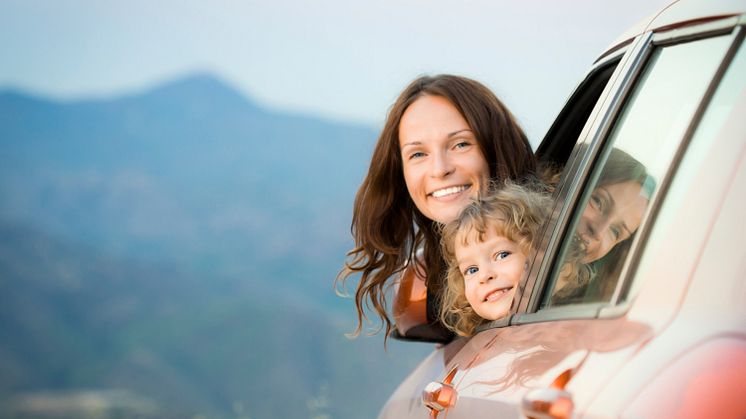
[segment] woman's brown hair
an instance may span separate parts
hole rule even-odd
[[[441,96],[450,101],[464,118],[474,133],[481,151],[489,166],[492,180],[521,179],[534,175],[536,162],[526,136],[509,111],[489,89],[474,80],[454,75],[420,76],[406,87],[388,112],[387,118],[372,155],[368,172],[357,193],[354,204],[351,230],[356,246],[350,251],[344,268],[337,279],[344,283],[352,274],[360,273],[360,278],[355,294],[358,322],[355,334],[361,332],[363,319],[368,319],[366,312],[372,309],[379,316],[387,337],[392,327],[392,321],[386,311],[386,290],[394,281],[396,275],[400,273],[413,261],[424,274],[429,293],[439,294],[445,267],[439,245],[440,238],[437,223],[427,218],[417,209],[409,195],[404,180],[399,141],[399,125],[403,114],[414,101],[425,95]],[[428,320],[437,319],[437,311],[432,313],[428,309]],[[415,256],[420,247],[423,252],[421,260]]]

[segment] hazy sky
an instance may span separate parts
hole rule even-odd
[[[660,8],[668,0],[513,0],[322,0],[306,1],[272,0],[159,1],[147,0],[109,1],[95,0],[4,0],[0,1],[0,88],[15,87],[58,98],[109,96],[142,89],[196,71],[214,73],[265,106],[368,124],[378,128],[399,91],[417,75],[449,72],[470,76],[487,84],[513,110],[535,144],[593,60],[625,29]]]

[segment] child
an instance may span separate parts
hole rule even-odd
[[[486,198],[473,202],[462,211],[457,219],[447,224],[443,230],[442,241],[443,255],[448,265],[447,280],[442,302],[440,316],[445,326],[463,336],[470,336],[480,324],[505,317],[509,313],[520,280],[527,267],[526,259],[531,242],[550,211],[551,199],[544,193],[536,192],[524,187],[509,183]]]

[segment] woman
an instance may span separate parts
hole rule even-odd
[[[570,282],[560,283],[556,286],[552,301],[556,304],[607,300],[614,290],[620,269],[625,259],[634,235],[639,227],[655,186],[655,181],[647,172],[645,166],[627,153],[617,148],[612,148],[602,172],[576,227],[574,248],[564,260],[573,259],[578,261],[579,271],[570,276]]]
[[[368,318],[366,311],[372,309],[380,318],[388,337],[393,322],[386,310],[386,288],[401,280],[398,300],[407,300],[420,288],[416,284],[423,280],[427,295],[426,310],[419,317],[431,326],[414,333],[416,328],[402,327],[407,319],[403,312],[397,319],[398,333],[406,333],[408,337],[432,340],[448,340],[452,335],[437,324],[438,303],[445,267],[439,245],[439,226],[454,219],[471,199],[486,191],[490,181],[521,180],[534,174],[536,162],[526,136],[509,111],[488,88],[473,80],[453,75],[423,76],[413,81],[400,95],[390,110],[374,150],[368,172],[355,198],[352,226],[355,248],[348,253],[349,259],[340,275],[342,281],[356,273],[360,273],[360,280],[355,293],[358,322],[356,334],[361,330],[363,318]]]

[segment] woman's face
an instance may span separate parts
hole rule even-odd
[[[585,248],[586,254],[582,262],[588,263],[598,260],[607,254],[615,245],[628,238],[637,230],[648,202],[647,198],[641,194],[641,185],[632,180],[613,184],[600,186],[592,194],[588,204],[581,217],[577,233]]]
[[[446,99],[440,96],[425,95],[414,101],[407,109],[402,116],[399,129],[399,138],[404,177],[408,191],[417,208],[429,219],[445,224],[455,219],[471,198],[475,198],[487,187],[489,180],[489,166],[479,147],[474,133],[456,108]]]

